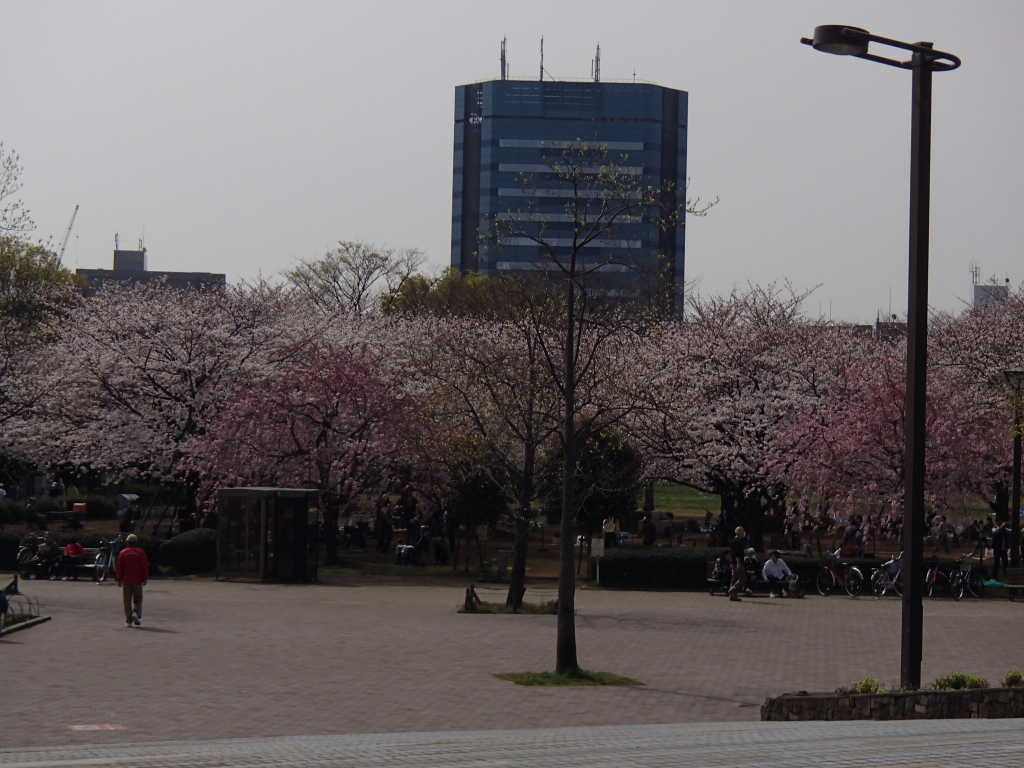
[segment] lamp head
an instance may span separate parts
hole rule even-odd
[[[861,56],[868,52],[868,31],[860,28],[843,25],[820,25],[815,28],[812,45],[816,50],[837,55]],[[844,30],[850,31],[844,34]]]

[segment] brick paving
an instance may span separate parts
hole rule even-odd
[[[117,587],[69,582],[27,582],[23,588],[40,599],[53,621],[1,639],[0,760],[8,762],[31,746],[81,745],[70,753],[80,756],[85,745],[372,734],[730,722],[757,720],[764,697],[793,690],[829,690],[869,674],[887,682],[898,679],[900,602],[896,599],[810,597],[803,601],[748,599],[738,604],[705,594],[581,590],[577,597],[580,664],[645,680],[643,688],[522,688],[491,677],[497,672],[553,668],[554,616],[456,615],[460,587],[267,585],[161,580],[147,588],[143,630],[123,628]],[[1024,602],[1000,600],[927,601],[925,615],[925,680],[959,669],[996,681],[1010,668],[1024,668],[1024,649],[1015,640],[1024,625]],[[118,730],[72,730],[75,725],[116,725]],[[972,751],[985,745],[981,737],[963,741]],[[720,733],[765,733],[727,728]],[[527,599],[548,597],[531,590]],[[700,734],[688,726],[678,733]]]

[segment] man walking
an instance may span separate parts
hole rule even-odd
[[[741,526],[735,529],[735,537],[730,546],[730,550],[733,567],[733,580],[728,592],[730,601],[741,601],[738,595],[739,591],[746,587],[746,571],[744,567],[744,552],[746,543],[745,536],[745,529]]]
[[[1007,556],[1010,544],[1010,533],[1006,526],[1006,521],[1002,521],[995,529],[992,536],[993,562],[993,570],[992,579],[998,580],[999,567],[1000,561],[1003,563],[1004,575],[1008,564]]]
[[[118,555],[116,566],[116,583],[121,586],[126,627],[141,626],[141,620],[143,596],[143,587],[148,583],[149,573],[149,562],[144,550],[138,547],[138,538],[134,533],[126,538],[126,546]]]

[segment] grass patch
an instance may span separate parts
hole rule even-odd
[[[473,610],[467,610],[465,605],[458,606],[457,613],[504,614],[530,614],[557,615],[557,601],[550,601],[543,603],[523,603],[522,608],[514,609],[505,603],[482,602],[475,604]]]
[[[634,679],[606,672],[593,672],[581,669],[574,672],[561,675],[551,672],[527,672],[494,674],[496,678],[514,683],[523,686],[642,686],[646,684]]]

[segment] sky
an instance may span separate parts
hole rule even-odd
[[[68,267],[110,267],[116,232],[126,248],[145,238],[150,269],[225,272],[231,281],[279,275],[299,258],[316,258],[342,238],[424,250],[437,268],[450,263],[454,86],[499,76],[499,41],[507,36],[511,76],[535,78],[543,35],[546,69],[554,78],[588,77],[595,46],[601,44],[603,78],[637,78],[689,91],[688,164],[691,196],[721,200],[705,219],[687,219],[686,272],[702,295],[773,282],[813,291],[804,305],[809,313],[862,322],[906,310],[911,74],[861,60],[825,55],[797,42],[818,24],[844,23],[908,42],[926,40],[963,58],[961,69],[934,76],[930,302],[936,310],[958,310],[971,295],[970,263],[978,262],[982,277],[1024,283],[1024,141],[1024,47],[1014,38],[1024,27],[1024,2],[723,0],[490,2],[60,2],[0,0],[0,142],[21,154],[24,196],[42,235],[61,241],[75,205],[81,206],[64,259]]]

